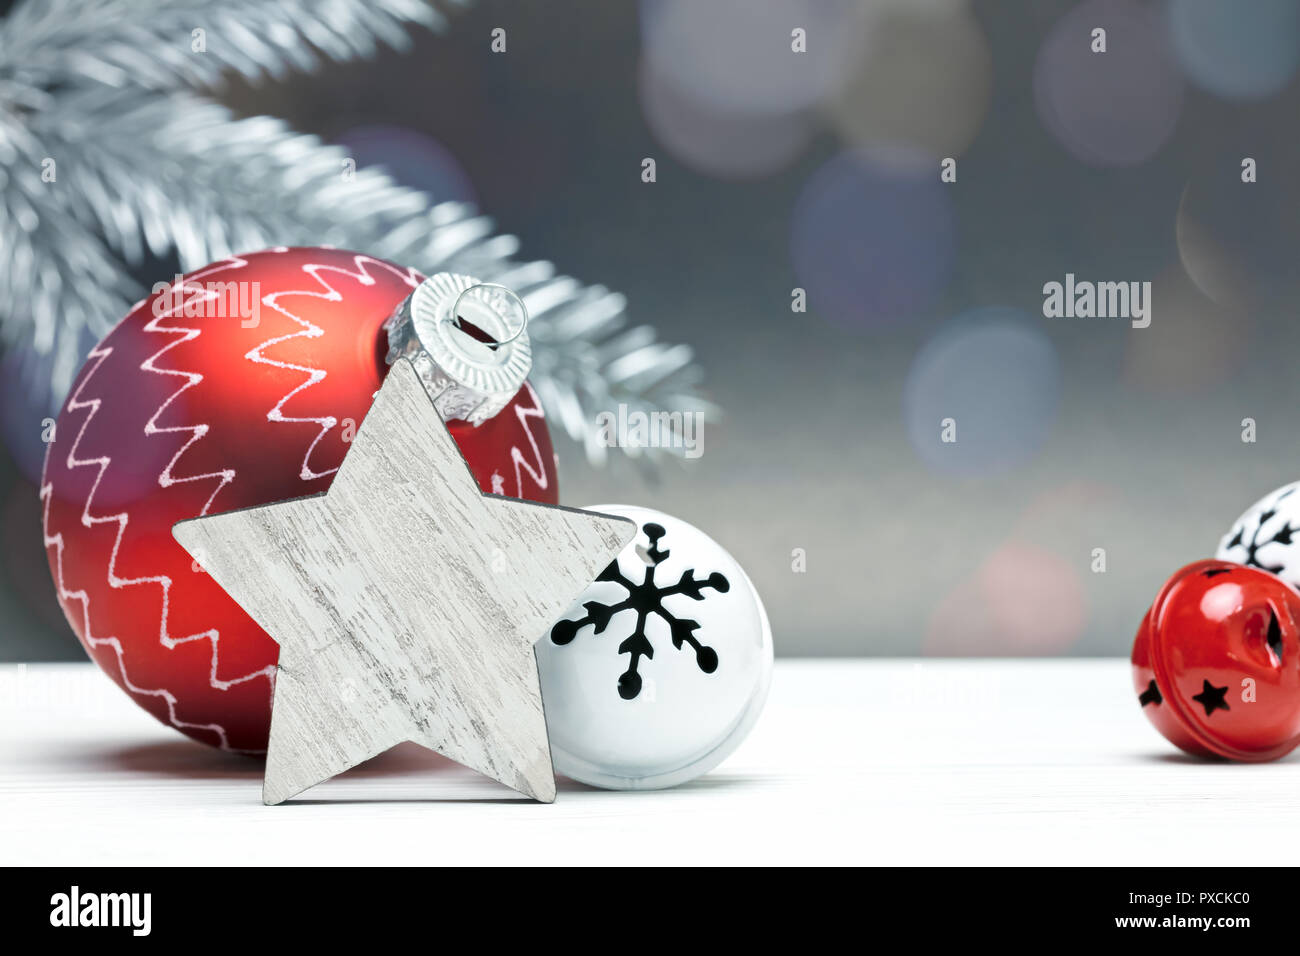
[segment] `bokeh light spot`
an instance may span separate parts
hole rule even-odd
[[[1056,416],[1060,395],[1060,363],[1051,341],[1027,314],[1012,308],[990,307],[963,314],[943,327],[917,354],[904,385],[904,411],[907,433],[918,455],[937,472],[965,476],[984,476],[1005,472],[1031,458],[1045,442]],[[955,420],[955,441],[946,441],[942,424],[946,418]]]
[[[836,128],[853,144],[909,143],[937,157],[956,156],[968,146],[978,132],[988,108],[992,85],[992,58],[979,22],[964,5],[892,3],[865,6],[863,48],[855,69],[830,104],[829,111]]]
[[[1239,143],[1203,160],[1186,184],[1177,214],[1176,236],[1180,258],[1189,276],[1207,296],[1227,308],[1248,308],[1270,303],[1290,310],[1300,294],[1300,184],[1295,175],[1300,163],[1300,147],[1268,129],[1241,134]],[[1242,182],[1244,158],[1254,160],[1256,182]]]
[[[369,125],[354,127],[334,137],[334,142],[348,150],[359,170],[369,167],[380,167],[400,184],[427,193],[435,202],[454,201],[477,202],[475,190],[469,177],[452,154],[433,138],[415,130],[398,126]]]
[[[1226,3],[1221,0],[1171,0],[1168,13],[1174,48],[1187,76],[1198,86],[1221,97],[1232,99],[1257,99],[1276,93],[1290,82],[1300,61],[1300,8],[1294,0],[1252,0],[1248,3]]]
[[[1053,26],[1038,53],[1033,80],[1036,105],[1041,121],[1072,155],[1093,166],[1131,166],[1145,161],[1165,143],[1177,124],[1183,101],[1183,79],[1161,16],[1151,8],[1117,0],[1087,0],[1070,10]],[[1106,30],[1106,52],[1092,52],[1092,31],[1097,28]]]
[[[756,3],[751,0],[640,0],[640,14],[644,52],[658,74],[674,83],[680,92],[720,112],[786,113],[814,106],[839,85],[853,56],[859,32],[850,28],[857,15],[858,0],[783,0],[779,3]],[[806,31],[807,52],[792,51],[792,32],[796,27]]]
[[[813,133],[813,123],[807,113],[733,113],[720,111],[684,95],[671,83],[664,80],[649,60],[642,59],[639,77],[639,92],[643,115],[655,137],[677,159],[694,170],[720,179],[737,180],[757,179],[775,173],[793,161],[805,147]]]
[[[1245,359],[1249,340],[1250,322],[1247,314],[1220,306],[1202,294],[1181,269],[1176,265],[1156,278],[1152,285],[1152,310],[1150,326],[1128,334],[1124,370],[1125,380],[1150,394],[1189,395],[1218,385],[1232,375]]]
[[[1061,557],[1047,550],[1012,540],[998,548],[971,576],[957,585],[938,606],[931,617],[924,642],[925,654],[938,655],[1036,656],[1062,653],[1079,639],[1086,623],[1086,598],[1078,571]]]
[[[811,307],[839,326],[858,330],[900,321],[932,305],[947,285],[953,264],[955,223],[949,196],[939,179],[937,161],[920,162],[914,150],[891,149],[845,153],[828,162],[810,177],[797,201],[791,220],[791,257],[800,286],[807,290]]]

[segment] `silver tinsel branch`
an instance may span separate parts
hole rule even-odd
[[[129,274],[149,257],[176,256],[185,272],[229,254],[278,245],[331,245],[352,248],[431,272],[454,269],[513,287],[528,305],[534,354],[533,382],[553,422],[584,447],[592,463],[605,460],[594,416],[625,403],[630,411],[713,411],[694,389],[699,377],[689,346],[661,343],[649,326],[626,328],[624,296],[559,275],[548,261],[517,262],[517,239],[493,233],[492,222],[467,204],[442,202],[397,184],[378,168],[344,175],[346,152],[265,116],[241,118],[207,97],[234,73],[255,80],[374,53],[383,44],[403,50],[411,24],[442,31],[448,22],[437,6],[421,0],[25,0],[0,25],[0,334],[8,347],[25,346],[36,357],[56,399],[67,389],[87,348],[145,293]],[[192,31],[202,28],[205,52],[191,51]]]

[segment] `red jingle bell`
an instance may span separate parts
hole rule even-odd
[[[1191,564],[1176,572],[1162,588],[1138,629],[1132,655],[1134,686],[1144,713],[1167,739],[1190,754],[1262,762],[1283,756],[1300,744],[1300,594],[1272,574],[1229,562],[1208,560]]]

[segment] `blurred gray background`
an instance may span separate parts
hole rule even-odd
[[[1240,512],[1272,488],[1300,477],[1297,153],[1299,9],[1294,2],[855,2],[851,0],[560,1],[544,4],[479,0],[442,36],[418,34],[413,50],[256,86],[238,85],[224,100],[240,112],[276,114],[443,198],[472,198],[533,257],[628,294],[631,317],[695,348],[724,419],[705,428],[702,458],[669,466],[651,483],[623,462],[595,471],[557,434],[564,503],[635,502],[668,511],[704,528],[739,558],[762,593],[781,655],[1103,655],[1127,653],[1138,620],[1166,575],[1209,553]],[[78,659],[84,656],[55,603],[42,547],[36,486],[14,463],[35,424],[6,415],[7,452],[0,461],[0,660]],[[1043,286],[1070,273],[1085,281],[1152,281],[1152,325],[1134,330],[1124,318],[1044,318]],[[507,53],[489,51],[494,27],[507,29]],[[957,442],[940,443],[940,421],[957,420]],[[791,29],[807,30],[807,53],[791,52]],[[939,181],[942,158],[956,158],[956,182]],[[642,158],[657,160],[657,182],[641,182]],[[1258,182],[1241,182],[1242,158],[1256,160]],[[794,289],[807,290],[807,312],[791,311]],[[1242,442],[1242,419],[1256,420],[1257,441]],[[1092,53],[1094,28],[1106,29],[1106,52]],[[791,569],[795,548],[806,554],[806,572]]]

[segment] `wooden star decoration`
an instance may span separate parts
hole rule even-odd
[[[637,527],[623,518],[483,494],[409,360],[395,362],[326,494],[194,519],[175,525],[174,537],[281,647],[262,798],[266,804],[277,804],[404,741],[415,741],[541,802],[554,801],[555,786],[533,645],[630,541]]]

